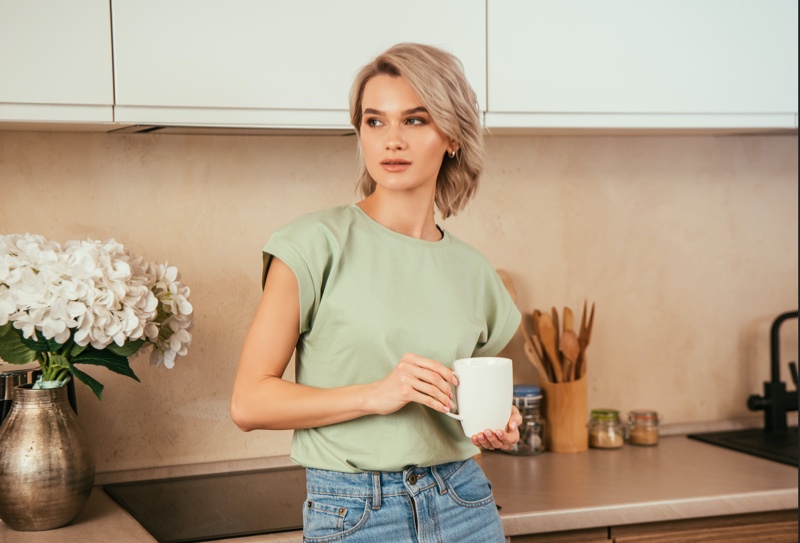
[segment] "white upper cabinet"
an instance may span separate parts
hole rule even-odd
[[[792,0],[407,0],[400,3],[381,0],[0,0],[0,131],[18,123],[33,128],[65,127],[110,130],[127,124],[208,127],[349,130],[348,91],[358,68],[392,44],[404,41],[429,43],[449,50],[461,59],[491,133],[532,133],[700,130],[715,132],[796,131],[798,106],[798,1]]]
[[[358,69],[377,54],[399,41],[425,42],[449,50],[463,61],[468,78],[477,92],[483,110],[486,103],[486,55],[485,0],[406,0],[401,3],[371,0],[305,1],[267,0],[112,0],[116,94],[116,120],[127,123],[212,126],[302,128],[349,128],[348,91]]]
[[[113,84],[109,0],[0,0],[0,130],[8,123],[109,123],[113,121]]]
[[[510,0],[487,0],[488,33],[488,127],[503,129],[683,129],[742,130],[797,129],[798,102],[798,4],[796,0]]]

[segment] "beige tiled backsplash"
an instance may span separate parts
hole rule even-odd
[[[798,307],[798,169],[796,136],[680,137],[489,137],[486,173],[475,200],[464,213],[441,224],[482,251],[495,265],[511,272],[522,310],[568,305],[578,311],[585,299],[596,302],[596,321],[587,357],[590,407],[655,408],[668,423],[689,424],[748,417],[745,401],[768,377],[768,327],[775,314]],[[287,455],[291,432],[240,432],[228,418],[228,401],[241,344],[260,295],[261,248],[272,231],[302,213],[355,200],[356,144],[353,137],[128,136],[96,134],[0,132],[0,232],[35,232],[59,240],[113,237],[150,260],[166,260],[178,267],[190,288],[195,314],[194,340],[188,356],[171,369],[149,367],[146,355],[131,360],[141,383],[90,367],[107,388],[100,402],[82,385],[78,388],[79,417],[89,434],[101,472]],[[518,343],[506,350],[514,360],[516,382],[536,380]],[[797,326],[786,326],[782,343],[785,361],[797,359]]]

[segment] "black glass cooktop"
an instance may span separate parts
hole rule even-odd
[[[701,434],[691,434],[687,436],[693,439],[767,459],[791,465],[798,467],[798,427],[790,427],[787,432],[777,435],[766,434],[763,429],[751,429]]]
[[[139,522],[159,543],[188,543],[218,539],[297,530],[302,530],[302,505],[305,499],[305,469],[298,466],[232,473],[109,484],[103,486],[104,490]]]

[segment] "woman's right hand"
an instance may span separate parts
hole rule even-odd
[[[376,389],[373,397],[375,414],[389,414],[397,411],[410,402],[416,402],[440,412],[447,413],[454,407],[451,385],[457,385],[458,381],[453,371],[437,361],[419,356],[412,353],[406,353],[389,375],[382,380],[375,383]]]

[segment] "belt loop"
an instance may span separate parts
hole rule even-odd
[[[431,472],[436,482],[441,495],[447,494],[447,488],[444,480],[437,470],[437,466],[431,466]]]
[[[379,510],[381,507],[381,472],[372,472],[373,493],[373,497],[372,510]]]

